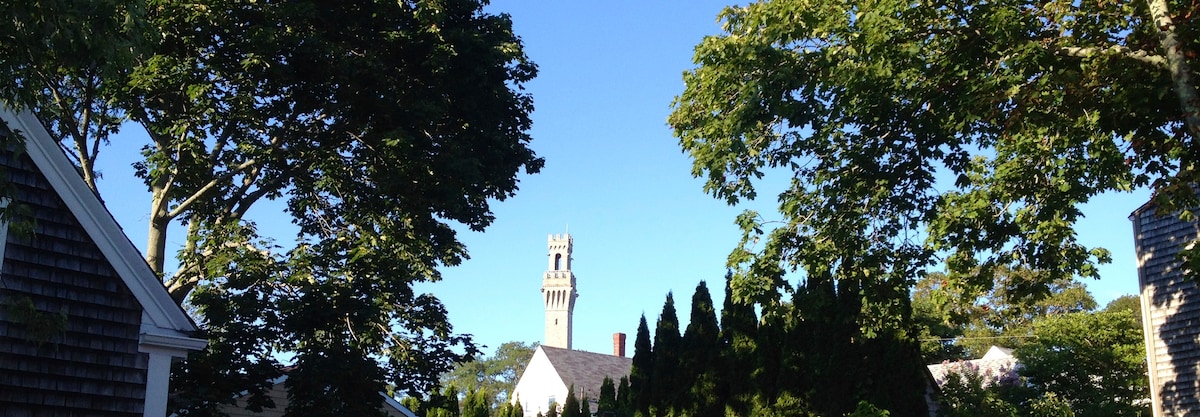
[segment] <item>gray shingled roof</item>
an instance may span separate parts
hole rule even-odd
[[[596,353],[551,347],[543,345],[541,347],[563,381],[568,387],[575,386],[575,395],[579,398],[586,397],[594,402],[599,396],[599,391],[605,377],[611,377],[615,384],[620,378],[629,374],[632,360],[628,358]]]

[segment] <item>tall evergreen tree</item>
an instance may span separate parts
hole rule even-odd
[[[571,387],[566,390],[566,400],[563,404],[563,410],[562,417],[580,417],[580,400],[575,395],[575,386],[573,382]]]
[[[601,416],[605,416],[605,413],[612,413],[609,415],[614,415],[617,411],[617,395],[613,380],[609,377],[605,377],[600,388],[596,413]]]
[[[721,369],[720,381],[723,386],[722,402],[737,412],[744,413],[748,411],[749,396],[753,393],[752,376],[755,368],[756,336],[758,320],[752,304],[736,302],[733,297],[731,273],[727,273],[725,279],[725,292],[721,316],[720,337],[721,349],[719,362]]]
[[[514,415],[513,412],[514,404],[507,402],[502,402],[496,410],[494,414],[497,417],[520,417]]]
[[[667,296],[655,330],[654,341],[654,369],[652,377],[651,406],[657,408],[662,415],[675,408],[682,396],[681,394],[687,390],[679,377],[681,338],[678,319],[674,305],[673,294],[669,292]]]
[[[579,402],[576,396],[574,384],[569,387],[567,396],[563,405],[563,409],[560,417],[582,417],[579,413]]]
[[[627,407],[631,414],[636,411],[644,414],[648,414],[652,399],[653,376],[655,363],[654,352],[652,348],[650,334],[645,316],[641,315],[635,340],[634,351],[628,383],[628,389],[621,390],[617,395],[626,395],[628,399]]]
[[[544,417],[559,417],[558,410],[559,406],[557,402],[551,402],[547,411],[544,415]]]
[[[634,415],[634,408],[630,396],[632,391],[630,387],[629,377],[622,376],[618,385],[616,397],[617,411],[617,417],[629,417]],[[643,318],[643,324],[645,323]]]
[[[428,400],[424,401],[419,408],[424,412],[425,417],[460,417],[460,405],[458,399],[458,390],[452,385],[444,388],[442,392],[431,394]]]
[[[718,374],[719,366],[715,366],[719,350],[719,329],[711,295],[705,282],[701,281],[696,287],[692,300],[690,320],[682,338],[681,355],[681,365],[678,375],[681,391],[681,399],[691,417],[720,417],[724,415],[723,402],[717,386],[720,378]]]
[[[490,401],[485,390],[477,390],[473,388],[468,391],[462,405],[462,417],[489,417],[490,413]]]

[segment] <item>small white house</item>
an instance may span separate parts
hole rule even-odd
[[[585,396],[591,403],[590,409],[594,411],[604,377],[612,378],[615,382],[629,374],[632,360],[626,357],[558,348],[543,345],[536,349],[528,365],[519,380],[513,392],[512,401],[519,401],[526,417],[533,417],[540,413],[545,414],[549,409],[549,404],[556,403],[561,406],[568,394],[569,387],[574,386],[576,398],[582,400]]]
[[[1003,382],[1010,378],[1014,378],[1019,366],[1018,360],[1013,354],[1013,349],[991,346],[982,358],[978,359],[962,361],[948,361],[938,364],[928,365],[928,369],[939,386],[944,385],[949,375],[954,374],[962,374],[968,372],[978,373],[984,377],[984,384],[989,385]]]

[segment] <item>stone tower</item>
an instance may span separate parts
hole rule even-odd
[[[573,248],[573,241],[569,234],[550,235],[548,239],[548,254],[549,262],[548,269],[544,274],[542,290],[546,313],[546,330],[544,344],[548,346],[568,349],[572,349],[573,315],[573,309],[577,295],[575,288],[575,277],[571,271],[571,256]]]

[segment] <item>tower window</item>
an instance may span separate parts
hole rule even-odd
[[[561,266],[562,254],[555,254],[554,265],[554,270],[562,270]]]

